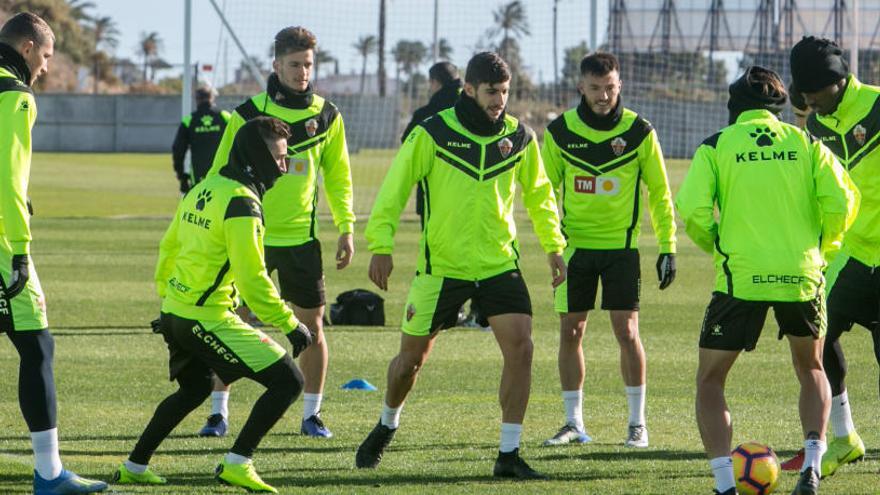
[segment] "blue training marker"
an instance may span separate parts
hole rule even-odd
[[[353,390],[378,391],[378,389],[367,381],[363,379],[353,379],[341,386],[342,389]]]

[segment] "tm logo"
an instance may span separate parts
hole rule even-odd
[[[771,131],[769,127],[761,128],[759,127],[749,134],[752,138],[756,138],[756,144],[761,147],[773,146],[773,138],[777,137],[777,134],[775,132]]]
[[[203,190],[198,194],[197,201],[194,207],[199,211],[203,211],[206,205],[211,201],[212,197],[212,193],[208,190]]]

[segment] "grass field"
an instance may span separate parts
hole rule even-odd
[[[595,442],[581,447],[544,449],[539,444],[564,422],[556,365],[557,318],[552,312],[548,270],[528,221],[521,222],[523,269],[533,297],[535,353],[531,401],[525,423],[522,454],[535,468],[552,476],[552,481],[522,484],[493,481],[491,471],[497,449],[499,414],[496,398],[501,358],[491,333],[458,328],[443,333],[403,413],[401,428],[378,471],[354,470],[354,450],[379,417],[387,361],[397,352],[399,320],[414,265],[418,231],[415,221],[404,222],[399,232],[396,267],[386,299],[387,328],[336,327],[328,329],[331,358],[323,416],[336,435],[332,440],[318,441],[298,436],[301,406],[298,401],[260,446],[255,461],[261,474],[284,493],[504,493],[709,494],[713,484],[694,421],[693,402],[698,328],[713,282],[711,260],[680,235],[678,279],[663,293],[656,289],[654,266],[657,251],[649,231],[643,237],[643,292],[641,330],[648,357],[648,421],[652,448],[635,451],[622,448],[627,415],[616,345],[605,313],[592,314],[586,342],[585,420]],[[149,332],[147,322],[157,315],[159,304],[151,282],[158,243],[178,198],[168,155],[39,154],[34,161],[31,194],[35,207],[33,256],[47,295],[50,321],[57,344],[55,361],[63,458],[70,469],[106,480],[128,453],[159,400],[174,389],[167,379],[167,353],[160,337]],[[729,381],[729,400],[735,423],[734,442],[757,440],[771,445],[785,458],[802,445],[796,407],[797,387],[786,344],[775,340],[776,328],[771,318],[756,352],[742,356]],[[868,461],[846,467],[822,484],[822,494],[880,494],[880,428],[877,421],[877,373],[867,332],[859,329],[843,337],[850,368],[849,389],[856,424],[868,448]],[[151,466],[172,483],[164,488],[113,487],[116,493],[239,493],[214,483],[211,471],[233,440],[194,437],[209,411],[207,404],[186,420],[158,451]],[[0,493],[29,493],[31,477],[30,445],[16,400],[17,355],[10,344],[2,344],[0,352],[0,452]],[[338,273],[327,263],[328,299],[349,288],[370,288],[366,273],[368,259],[360,221],[356,239],[359,250],[352,267]],[[357,193],[377,187],[391,156],[386,152],[363,152],[353,158]],[[231,401],[232,433],[236,434],[260,388],[248,382],[235,385]],[[341,384],[358,376],[380,386],[379,393],[341,391]],[[687,164],[673,161],[670,172],[676,188]],[[785,473],[779,493],[791,491],[796,476]],[[324,221],[323,244],[333,246],[335,236]],[[357,210],[368,211],[370,194],[362,194]]]

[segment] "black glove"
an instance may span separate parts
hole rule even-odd
[[[180,183],[180,192],[185,195],[192,187],[191,181],[189,176],[185,175],[177,177]]]
[[[151,329],[153,333],[161,333],[161,320],[160,318],[156,318],[150,322]]]
[[[295,358],[310,345],[311,345],[313,336],[310,330],[303,323],[299,323],[298,326],[286,335],[292,346],[292,356]]]
[[[29,278],[29,260],[28,255],[13,255],[11,261],[11,270],[9,284],[6,295],[8,299],[11,299],[18,295],[24,289]]]
[[[674,281],[676,273],[676,268],[675,255],[670,253],[661,253],[658,258],[656,265],[656,267],[659,283],[660,281],[659,289],[662,290],[666,288]]]

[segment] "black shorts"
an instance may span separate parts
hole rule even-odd
[[[827,275],[836,278],[832,279],[828,299],[828,310],[829,328],[839,331],[849,331],[855,323],[871,330],[880,328],[880,281],[880,269],[874,269],[852,258],[847,258],[839,272]],[[834,269],[829,267],[829,272]]]
[[[248,325],[231,312],[226,319],[214,321],[200,321],[184,318],[168,313],[161,313],[160,318],[160,332],[164,338],[169,350],[169,376],[174,381],[183,370],[194,363],[199,364],[214,371],[224,383],[229,384],[240,378],[254,378],[257,373],[269,367],[283,357],[286,353],[285,349],[263,332]]]
[[[299,307],[308,309],[321,307],[325,305],[325,290],[320,241],[314,239],[304,244],[295,246],[265,246],[265,258],[268,272],[278,271],[279,288],[281,297]]]
[[[555,310],[560,313],[582,312],[594,309],[600,278],[602,283],[602,299],[601,308],[607,310],[638,310],[640,291],[640,259],[638,250],[632,249],[602,250],[568,248],[565,253],[568,268],[566,281],[555,290]]]
[[[527,287],[519,270],[512,270],[489,278],[477,281],[470,281],[424,274],[418,274],[412,284],[407,300],[402,326],[402,332],[417,336],[427,336],[439,330],[455,326],[462,305],[469,299],[478,304],[482,315],[487,318],[503,314],[532,314],[531,302]]]
[[[763,328],[768,311],[772,306],[779,329],[778,339],[786,335],[801,337],[812,336],[815,340],[825,336],[825,320],[824,297],[820,294],[814,300],[795,302],[749,301],[735,298],[723,293],[715,292],[705,312],[699,343],[699,347],[708,349],[738,351],[742,350],[750,351],[755,348]]]

